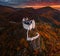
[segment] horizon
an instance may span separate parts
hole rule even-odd
[[[14,8],[30,8],[31,7],[35,9],[46,7],[51,7],[56,9],[60,9],[60,5],[52,5],[48,6],[47,4],[47,6],[41,5],[37,5],[33,6],[35,5],[29,6],[31,5],[27,5],[23,6],[18,6]]]
[[[22,6],[17,7],[11,6],[1,5],[3,6],[15,8],[23,8],[23,9],[25,8],[29,8],[38,9],[46,7],[50,7],[54,9],[56,9],[60,11],[60,5],[56,5],[46,6],[38,6],[40,5],[36,6],[38,5],[34,6],[26,6],[20,7]]]
[[[25,7],[30,8],[31,7],[35,9],[46,7],[48,6],[58,10],[60,10],[60,0],[55,1],[57,0],[0,0],[0,5],[7,6],[15,8],[27,8]]]

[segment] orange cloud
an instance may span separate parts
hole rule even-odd
[[[37,2],[33,3],[32,2],[30,3],[29,3],[17,6],[15,7],[20,8],[31,7],[33,7],[35,9],[44,7],[49,6],[56,9],[60,9],[60,3],[48,3],[50,2],[46,3],[45,2],[41,3],[35,3]]]
[[[17,6],[17,8],[20,8],[31,7],[35,9],[44,7],[49,6],[56,9],[60,9],[60,5],[25,5],[23,6]]]

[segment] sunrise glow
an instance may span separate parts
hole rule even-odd
[[[60,9],[60,5],[26,5],[24,6],[17,6],[17,8],[21,8],[19,7],[23,8],[27,7],[27,8],[31,7],[35,9],[36,9],[48,6],[56,9]]]

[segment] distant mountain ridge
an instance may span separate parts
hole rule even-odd
[[[17,22],[21,21],[23,17],[29,17],[31,19],[35,19],[37,21],[41,20],[45,22],[49,22],[53,24],[60,25],[60,11],[57,10],[53,8],[49,7],[45,7],[37,9],[31,8],[21,8],[19,9],[6,6],[1,6],[0,4],[0,9],[1,7],[0,11],[0,15],[5,16],[7,16],[8,20],[10,20],[17,21]],[[16,18],[17,18],[17,19],[16,20]]]

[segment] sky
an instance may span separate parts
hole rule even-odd
[[[39,4],[42,8],[44,6],[48,6],[55,5],[58,7],[59,5],[60,8],[60,0],[0,0],[0,5],[6,5],[16,7],[32,7],[30,6],[35,7],[33,6],[39,7]],[[57,5],[58,5],[58,6],[57,6]]]
[[[54,1],[59,2],[60,2],[60,0],[0,0],[0,1],[12,3],[12,2],[15,3],[19,3],[30,2],[56,2]]]

